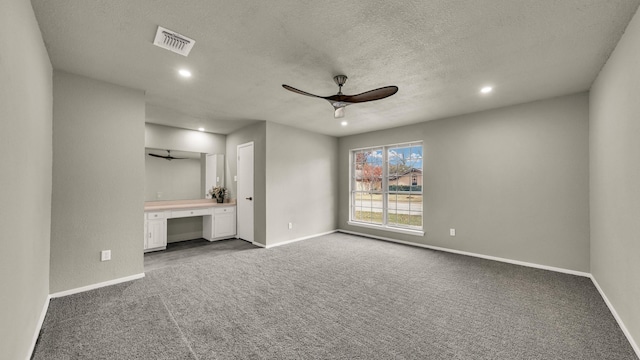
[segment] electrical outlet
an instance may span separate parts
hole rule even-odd
[[[288,225],[288,229],[292,229],[293,227],[293,223],[289,222]]]
[[[450,236],[456,236],[456,230],[454,228],[450,228]]]
[[[101,261],[107,261],[111,260],[111,251],[109,250],[104,250],[102,251],[101,252]]]
[[[157,192],[156,197],[157,199],[161,199],[163,197],[163,193],[161,192]]]

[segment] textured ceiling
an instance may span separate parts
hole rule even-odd
[[[152,0],[32,0],[33,6],[54,68],[146,91],[148,122],[194,129],[201,126],[212,132],[227,133],[256,121],[267,120],[330,135],[339,136],[398,126],[583,91],[588,89],[619,39],[638,6],[640,0],[573,0],[551,1],[512,0],[426,1],[340,1],[274,0],[270,1]],[[345,73],[350,78],[342,92],[353,94],[388,85],[399,86],[399,92],[388,99],[346,107],[346,118],[350,125],[343,128],[333,116],[333,109],[326,101],[302,96],[283,90],[282,83],[319,95],[332,95],[338,91],[331,77]],[[152,45],[158,24],[196,40],[196,44],[187,58]],[[176,76],[177,68],[190,68],[194,77],[185,80]],[[486,83],[495,86],[494,93],[482,97],[477,90]]]

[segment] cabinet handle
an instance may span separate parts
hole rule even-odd
[[[148,233],[148,238],[151,238],[151,232]]]

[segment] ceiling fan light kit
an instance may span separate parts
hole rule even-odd
[[[324,99],[328,101],[334,108],[334,118],[343,118],[345,113],[344,108],[349,105],[353,104],[378,100],[394,95],[398,90],[398,86],[388,86],[372,90],[356,95],[344,95],[341,90],[348,78],[346,75],[338,75],[334,77],[335,83],[339,86],[339,90],[337,94],[325,97],[312,94],[303,91],[284,84],[281,86],[288,90],[302,95]]]

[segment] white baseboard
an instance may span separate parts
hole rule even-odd
[[[266,248],[266,246],[264,244],[253,241],[251,243],[256,246],[264,248]]]
[[[334,233],[338,231],[339,230],[331,230],[331,231],[315,234],[307,236],[289,240],[280,242],[278,243],[267,245],[258,244],[256,245],[261,246],[267,248],[267,249],[283,245],[286,245],[292,243],[322,236]]]
[[[589,277],[590,277],[594,285],[598,291],[612,314],[634,350],[638,358],[640,359],[640,348],[633,338],[615,309],[598,283],[592,273]]]
[[[32,339],[30,348],[27,354],[26,360],[30,360],[33,354],[35,347],[37,341],[45,319],[48,309],[51,297],[52,296],[48,295],[45,300],[41,313],[38,320],[34,334]]]
[[[103,287],[117,284],[134,280],[139,279],[145,277],[145,273],[140,273],[129,276],[115,279],[99,283],[89,285],[77,288],[67,290],[50,294],[50,298],[55,298],[62,297],[83,292]]]
[[[558,272],[585,277],[591,277],[590,273],[544,265],[521,261],[498,257],[463,251],[452,249],[422,244],[373,235],[340,229],[337,231],[344,233],[366,237],[408,245],[440,251],[475,257],[523,266]]]

